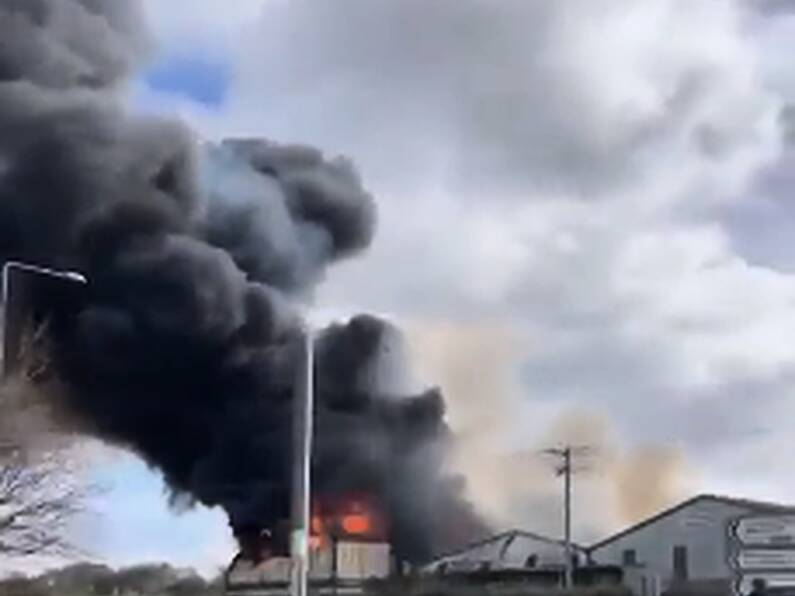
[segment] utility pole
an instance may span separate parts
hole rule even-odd
[[[573,556],[571,538],[571,502],[572,490],[571,477],[574,470],[572,464],[573,456],[587,453],[591,449],[586,446],[576,446],[566,445],[562,447],[546,449],[542,453],[554,456],[559,459],[560,463],[556,469],[556,475],[564,478],[564,544],[565,564],[564,587],[573,588]]]
[[[290,547],[291,555],[290,596],[308,596],[311,477],[311,458],[314,405],[314,348],[312,330],[304,329],[299,340],[296,383],[294,399],[293,418],[292,487]]]

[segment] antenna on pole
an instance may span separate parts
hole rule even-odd
[[[576,446],[566,445],[562,447],[544,449],[541,453],[556,457],[560,462],[555,471],[557,476],[562,476],[564,480],[564,542],[565,564],[564,587],[573,588],[573,558],[571,538],[571,498],[572,492],[571,477],[574,471],[572,463],[574,456],[589,454],[593,450],[588,446]]]

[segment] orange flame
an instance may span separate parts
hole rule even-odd
[[[318,515],[313,515],[311,519],[309,545],[310,549],[318,550],[324,547],[327,539],[327,532],[323,518]]]
[[[331,541],[332,535],[342,539],[356,537],[364,539],[384,539],[385,532],[383,520],[376,505],[367,497],[360,497],[344,497],[319,499],[313,504],[313,515],[311,521],[311,528],[310,547],[319,549],[327,546]]]
[[[364,535],[369,533],[372,526],[370,518],[366,513],[356,513],[345,515],[342,520],[342,528],[347,534],[356,535]]]

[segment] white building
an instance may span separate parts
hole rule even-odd
[[[475,543],[437,559],[422,570],[429,573],[462,572],[476,571],[484,569],[495,570],[520,569],[563,569],[565,561],[565,547],[563,542],[525,531],[512,530]],[[573,555],[581,559],[583,548],[572,544]]]
[[[591,559],[594,563],[605,565],[621,565],[625,571],[625,581],[639,596],[653,596],[677,581],[684,581],[715,586],[716,590],[724,591],[735,579],[730,560],[729,524],[739,517],[750,515],[795,514],[795,507],[710,495],[702,495],[693,498],[622,531],[588,548]]]
[[[367,580],[388,578],[392,571],[392,556],[390,544],[380,542],[355,541],[340,541],[333,544],[310,550],[309,577],[313,594],[356,595],[362,594],[364,584]],[[290,576],[291,562],[287,557],[267,558],[256,565],[239,554],[233,561],[226,574],[226,594],[233,596],[287,596]]]

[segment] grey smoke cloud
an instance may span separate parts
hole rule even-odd
[[[281,540],[288,513],[291,398],[295,376],[295,340],[304,330],[298,307],[332,265],[369,247],[375,230],[375,203],[348,159],[330,158],[312,147],[245,137],[202,143],[186,124],[127,111],[119,93],[146,47],[136,20],[141,5],[128,1],[61,0],[4,3],[0,10],[0,257],[80,270],[88,279],[85,302],[73,318],[53,324],[53,362],[66,386],[66,402],[83,431],[133,451],[162,473],[174,501],[223,507],[237,538],[243,539],[271,527]],[[315,494],[365,492],[381,501],[390,518],[393,543],[400,557],[421,561],[446,544],[452,532],[479,533],[485,527],[462,495],[459,481],[441,470],[448,436],[442,396],[435,390],[396,396],[365,374],[390,358],[383,348],[398,331],[380,318],[362,315],[319,331],[317,338],[317,444],[313,461]]]
[[[122,82],[133,67],[142,60],[146,43],[142,13],[138,2],[87,0],[80,2],[61,2],[50,0],[5,0],[0,23],[5,41],[0,70],[0,79],[7,81],[26,81],[49,89],[108,88]]]

